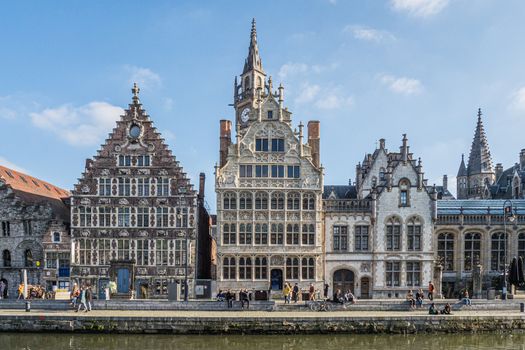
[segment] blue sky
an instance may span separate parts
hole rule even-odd
[[[94,156],[122,110],[131,100],[131,83],[136,80],[141,88],[141,101],[186,171],[194,180],[202,170],[206,173],[208,202],[214,208],[213,167],[218,160],[218,125],[221,118],[233,119],[232,100],[234,76],[241,73],[248,48],[252,16],[257,18],[258,41],[264,68],[276,85],[281,81],[285,88],[285,103],[293,113],[294,124],[314,119],[321,120],[321,144],[326,184],[344,184],[355,177],[355,165],[368,152],[373,151],[379,138],[386,138],[388,149],[397,150],[403,133],[407,133],[411,150],[422,159],[428,182],[440,184],[443,173],[454,183],[461,155],[468,152],[474,131],[477,108],[482,107],[485,126],[494,161],[510,166],[517,161],[520,149],[525,147],[522,135],[525,125],[525,47],[522,43],[525,33],[525,2],[518,0],[387,0],[383,1],[303,0],[269,1],[261,2],[231,1],[74,1],[66,2],[20,1],[4,2],[0,16],[0,120],[3,132],[0,141],[0,163],[17,168],[67,189],[71,188],[84,169],[85,159]]]

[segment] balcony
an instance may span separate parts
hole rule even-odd
[[[351,199],[339,200],[329,199],[323,201],[323,204],[325,211],[330,212],[371,212],[371,200],[355,199]]]

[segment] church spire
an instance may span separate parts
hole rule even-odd
[[[259,55],[259,51],[257,41],[256,25],[255,18],[253,18],[252,23],[250,43],[249,49],[248,56],[245,63],[242,75],[252,70],[257,70],[264,74],[261,60]]]
[[[469,176],[476,174],[489,173],[494,173],[491,156],[488,143],[484,129],[482,119],[482,114],[481,109],[478,109],[478,116],[477,123],[469,157],[468,165],[467,170]]]
[[[467,172],[464,160],[464,154],[462,154],[461,159],[461,161],[459,169],[457,175],[459,177],[463,176],[467,176],[468,175]]]

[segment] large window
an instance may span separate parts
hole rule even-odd
[[[299,210],[300,208],[300,197],[299,193],[293,192],[287,194],[287,209],[290,210]]]
[[[272,152],[284,152],[284,139],[282,138],[273,138],[271,139],[272,143]]]
[[[158,177],[157,180],[157,196],[169,196],[169,189],[170,179],[165,177]]]
[[[236,269],[235,258],[233,257],[225,257],[223,260],[223,279],[226,280],[235,280],[236,278]]]
[[[397,250],[401,250],[401,223],[398,217],[394,217],[387,220],[386,231],[386,249],[390,251]]]
[[[109,178],[99,178],[99,195],[102,196],[111,196],[111,179]]]
[[[119,207],[118,210],[118,226],[121,227],[130,227],[130,208],[128,207]]]
[[[126,239],[118,239],[117,242],[117,259],[120,260],[129,260],[130,258],[130,240]]]
[[[110,227],[111,225],[111,208],[109,207],[99,207],[98,210],[98,226],[101,227]]]
[[[242,222],[239,226],[239,244],[244,245],[251,245],[252,243],[252,224],[248,223],[247,224],[243,223]]]
[[[268,194],[264,192],[257,192],[255,198],[255,209],[258,210],[267,210],[268,208]]]
[[[236,244],[236,228],[235,224],[227,224],[227,223],[223,225],[223,244],[227,245],[228,244]]]
[[[336,251],[347,251],[348,249],[348,227],[346,226],[333,226],[333,250]]]
[[[90,239],[80,239],[78,240],[77,251],[77,260],[80,266],[81,265],[92,265],[91,253],[92,243]]]
[[[161,239],[156,241],[156,264],[159,265],[166,266],[168,265],[169,251],[168,247],[169,241],[165,239]]]
[[[268,225],[266,224],[256,224],[255,227],[255,244],[258,245],[267,245],[268,243]]]
[[[301,265],[302,271],[302,279],[305,280],[314,280],[315,278],[315,259],[313,258],[308,258],[304,257],[302,260],[302,267]]]
[[[407,225],[407,250],[412,251],[416,251],[421,250],[421,244],[422,226],[418,218],[415,217],[408,220]]]
[[[177,208],[176,211],[176,227],[188,227],[188,208],[184,207],[185,208]]]
[[[150,179],[148,178],[140,178],[137,180],[138,186],[138,196],[141,197],[145,197],[150,196]]]
[[[502,232],[492,234],[491,241],[491,270],[496,271],[503,271],[505,267],[505,236],[506,235]]]
[[[355,250],[358,251],[368,251],[369,249],[369,226],[365,225],[359,225],[355,226]]]
[[[291,279],[299,279],[299,259],[295,257],[288,257],[286,260],[286,279],[290,280]]]
[[[149,265],[149,240],[137,240],[137,265]]]
[[[284,165],[271,165],[271,177],[274,178],[284,178],[284,169],[285,171]]]
[[[223,201],[223,209],[226,210],[235,210],[236,208],[236,197],[235,193],[229,192],[225,193],[224,192]]]
[[[437,250],[438,256],[442,262],[444,271],[454,271],[454,235],[451,233],[440,233],[438,236],[438,245]]]
[[[49,269],[56,269],[58,266],[58,253],[54,252],[47,252],[46,255],[45,267]]]
[[[420,262],[416,262],[408,261],[406,264],[406,280],[407,286],[412,287],[419,287],[421,284],[421,266]]]
[[[250,210],[253,208],[252,203],[252,194],[248,192],[244,192],[240,194],[239,204],[239,208],[245,210]]]
[[[299,224],[288,224],[287,226],[286,239],[286,243],[289,245],[299,245],[299,238],[300,234],[299,229]]]
[[[156,227],[168,227],[169,225],[169,208],[165,207],[157,207],[156,210]]]
[[[239,260],[239,279],[243,279],[248,280],[252,279],[252,261],[250,257],[240,257]]]
[[[302,244],[305,245],[314,245],[315,243],[315,225],[313,224],[303,224],[302,229]]]
[[[99,265],[108,265],[110,264],[111,256],[111,240],[109,239],[99,239],[97,243],[98,243],[98,259]]]
[[[139,155],[141,156],[137,156],[137,161],[136,165],[140,167],[145,166],[150,166],[150,156],[148,155]]]
[[[267,258],[265,257],[256,257],[255,260],[255,279],[258,280],[266,280],[267,278]]]
[[[145,207],[138,207],[137,210],[137,227],[149,227],[149,208]]]
[[[464,250],[464,271],[472,271],[475,266],[480,263],[481,251],[481,233],[468,233],[465,235]]]
[[[268,139],[266,138],[256,138],[256,151],[260,151],[267,152],[269,149],[268,145],[269,147]]]
[[[300,178],[300,166],[295,166],[289,165],[291,166],[287,166],[287,178]]]
[[[131,166],[131,156],[129,155],[119,155],[118,159],[119,161],[119,166],[127,166],[127,167]]]
[[[130,196],[130,191],[131,185],[130,178],[118,178],[118,195],[121,196]]]
[[[283,210],[284,208],[284,194],[281,192],[273,192],[271,198],[271,209],[274,210]]]
[[[255,173],[256,177],[268,177],[268,165],[256,165],[255,168]]]
[[[183,239],[176,239],[175,242],[175,265],[178,266],[185,266],[187,257],[186,256],[187,252],[186,245],[186,241]]]
[[[303,202],[302,209],[305,210],[315,210],[315,195],[313,194],[304,194],[303,197]]]
[[[252,174],[253,168],[253,166],[251,165],[240,165],[239,168],[239,176],[242,177],[253,177],[253,172]]]
[[[79,209],[80,226],[83,227],[87,227],[91,226],[92,222],[92,211],[91,207],[80,206]]]
[[[271,224],[271,244],[278,245],[282,245],[283,243],[284,229],[284,225],[282,224]]]
[[[388,261],[390,262],[386,262],[386,285],[390,287],[396,287],[400,286],[400,273],[401,269],[400,266],[400,262],[396,261],[391,261],[393,262]]]

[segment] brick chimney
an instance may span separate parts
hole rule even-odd
[[[503,168],[502,163],[497,163],[495,167],[495,178],[497,182],[501,176],[503,172]],[[521,159],[521,155],[520,153],[520,157]]]
[[[199,178],[199,188],[198,197],[199,201],[203,201],[205,196],[205,173],[200,173]]]
[[[448,189],[448,177],[445,173],[445,175],[443,175],[443,190],[445,193]]]
[[[228,155],[228,149],[231,143],[231,121],[227,120],[220,120],[220,166],[221,168],[226,164]]]
[[[320,165],[320,121],[309,121],[307,126],[308,130],[308,143],[311,149],[311,153],[313,165],[318,168]]]

